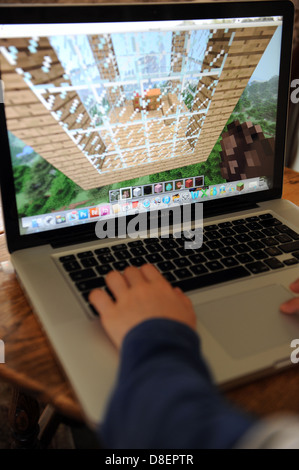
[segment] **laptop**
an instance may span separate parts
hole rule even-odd
[[[105,275],[112,269],[122,270],[129,265],[154,264],[174,286],[180,286],[194,304],[203,351],[218,385],[223,388],[291,366],[291,341],[299,336],[298,316],[288,317],[279,313],[279,305],[292,296],[288,286],[298,275],[299,249],[299,208],[281,198],[285,147],[293,16],[292,3],[276,2],[147,5],[1,7],[0,48],[2,90],[5,102],[1,106],[1,187],[7,244],[18,279],[80,403],[88,425],[95,426],[102,419],[116,376],[119,362],[118,353],[103,331],[98,315],[88,303],[88,294],[95,287],[105,288]],[[175,217],[190,213],[188,229]],[[142,237],[138,228],[142,224]]]

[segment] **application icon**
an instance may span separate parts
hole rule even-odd
[[[55,219],[54,217],[49,215],[50,216],[46,216],[44,219],[44,221],[45,225],[50,226],[55,224]]]
[[[66,222],[66,217],[63,215],[56,215],[56,224],[61,224]]]
[[[162,184],[160,183],[156,184],[154,186],[154,191],[155,193],[159,193],[162,192],[163,188]]]
[[[219,190],[220,194],[225,194],[226,193],[226,189],[225,185],[221,185],[223,186],[220,186]]]
[[[193,190],[191,191],[190,191],[192,199],[198,199],[200,194],[200,191],[198,190]]]
[[[154,204],[156,205],[160,205],[161,201],[161,198],[160,197],[156,197],[154,200]]]
[[[119,189],[117,190],[113,190],[109,191],[110,202],[115,202],[119,200],[120,196],[120,191]]]
[[[170,196],[164,196],[162,200],[163,203],[165,204],[169,204],[171,200]]]
[[[121,191],[121,199],[128,199],[132,197],[132,188],[130,187],[128,188],[122,188]]]
[[[86,219],[88,218],[88,209],[80,209],[78,212],[79,216],[79,220]]]
[[[143,206],[146,208],[150,207],[150,201],[151,200],[147,199],[143,201]]]
[[[183,184],[183,180],[178,180],[180,181],[175,181],[175,189],[178,190],[182,189],[184,185]]]
[[[147,185],[143,187],[143,191],[144,195],[148,195],[152,194],[152,185]]]
[[[168,191],[172,191],[173,189],[173,182],[167,182],[169,183],[165,183],[165,190]]]
[[[217,188],[215,187],[211,187],[210,190],[210,195],[213,196],[217,195]]]
[[[76,220],[78,220],[78,211],[75,210],[67,214],[67,217],[70,222]]]
[[[122,206],[122,211],[125,212],[129,211],[131,208],[131,204],[129,203],[123,203]]]
[[[179,202],[180,200],[180,195],[178,194],[176,194],[172,196],[173,202]]]
[[[202,188],[201,191],[201,198],[206,197],[204,196],[208,197],[207,193],[208,189],[209,188]]]
[[[142,193],[142,191],[141,187],[135,187],[133,190],[133,197],[140,197]]]
[[[90,217],[99,217],[99,208],[97,207],[93,207],[95,208],[91,208],[90,207],[89,212]]]
[[[137,209],[139,205],[139,201],[133,201],[132,203],[132,207],[133,209]]]
[[[188,192],[184,192],[181,194],[181,198],[185,201],[189,200],[190,198],[190,193]]]
[[[240,182],[238,184],[237,182],[236,188],[238,192],[239,190],[239,192],[243,190],[244,188],[244,183]]]
[[[101,206],[100,210],[101,212],[101,216],[105,216],[110,214],[110,206],[106,205],[107,206]]]
[[[116,204],[112,205],[112,210],[114,214],[116,214],[120,212],[120,206],[119,204]]]
[[[32,219],[31,222],[31,227],[33,228],[37,228],[41,226],[42,224],[42,219],[40,218],[36,218],[38,219]]]

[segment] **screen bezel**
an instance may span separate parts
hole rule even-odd
[[[80,6],[57,5],[53,6],[0,6],[1,24],[76,23],[94,23],[98,17],[100,22],[151,21],[198,18],[199,19],[214,19],[219,18],[263,16],[283,16],[280,71],[278,93],[275,151],[275,161],[273,179],[273,187],[268,190],[220,200],[204,202],[204,217],[209,217],[219,213],[228,213],[232,211],[245,209],[263,201],[280,198],[282,193],[284,158],[286,139],[286,128],[289,93],[289,85],[291,54],[294,8],[292,2],[286,1],[264,2],[216,3],[168,4],[147,4]],[[5,117],[5,108],[2,102],[0,108],[0,129],[2,156],[0,160],[0,178],[4,219],[8,249],[11,253],[16,250],[44,244],[55,244],[60,239],[60,244],[79,243],[96,237],[95,232],[96,222],[25,235],[20,235],[13,176]],[[164,209],[156,212],[160,221]],[[135,215],[125,216],[128,223]],[[190,214],[194,215],[194,203]]]

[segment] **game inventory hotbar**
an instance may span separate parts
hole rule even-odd
[[[275,31],[277,26],[261,26],[194,30],[187,24],[173,31],[163,31],[81,35],[0,39],[2,75],[5,85],[5,100],[8,129],[28,146],[84,189],[88,189],[206,161]]]

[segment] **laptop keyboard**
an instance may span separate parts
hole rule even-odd
[[[263,214],[205,226],[202,246],[197,249],[184,249],[184,243],[193,240],[184,234],[179,238],[174,236],[153,238],[139,239],[93,250],[84,251],[60,257],[59,261],[78,290],[83,299],[88,303],[88,294],[95,288],[104,288],[109,292],[105,284],[105,275],[112,270],[123,271],[128,265],[139,267],[146,263],[154,264],[167,280],[174,286],[178,286],[185,292],[270,271],[279,269],[299,263],[299,234],[268,213]],[[96,311],[89,305],[92,312],[97,315]]]

